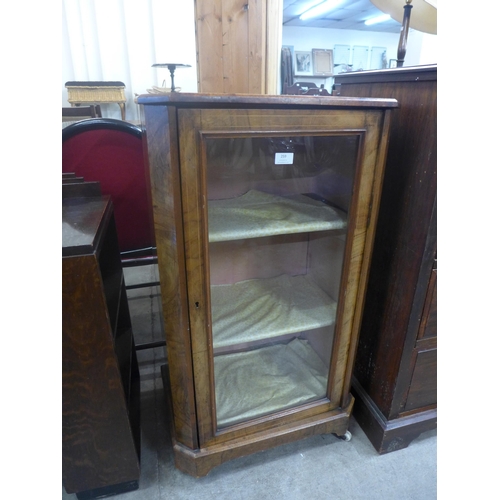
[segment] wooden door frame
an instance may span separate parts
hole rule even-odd
[[[263,3],[259,6],[260,14],[264,17],[265,25],[262,29],[261,37],[262,49],[262,64],[260,64],[261,80],[260,93],[271,95],[279,94],[278,84],[280,79],[279,74],[281,55],[283,8],[283,0],[259,0]],[[197,70],[198,92],[204,92],[201,86],[200,48],[200,32],[203,31],[199,24],[200,19],[205,19],[205,22],[211,22],[215,31],[219,30],[219,26],[222,22],[223,12],[217,9],[222,9],[222,3],[207,10],[202,7],[201,0],[197,0],[194,11],[194,22],[197,58]],[[223,47],[212,37],[208,40],[203,40],[204,45],[209,42],[218,57],[214,59],[220,62],[224,55]],[[205,65],[204,68],[210,68],[207,75],[206,69],[203,70],[205,79],[212,79],[222,71],[222,65]],[[210,15],[206,19],[204,14],[210,11]]]

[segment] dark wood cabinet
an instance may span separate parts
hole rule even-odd
[[[80,500],[98,497],[102,495],[137,489],[140,469],[139,374],[119,252],[112,206],[109,197],[65,197],[62,206],[62,450],[63,485],[68,493],[76,493]]]
[[[348,427],[353,400],[349,389],[385,161],[390,115],[397,102],[393,99],[357,99],[315,96],[247,96],[175,94],[140,96],[148,153],[168,360],[164,373],[172,411],[175,464],[180,470],[201,477],[223,461],[317,434],[332,433],[349,438]]]
[[[336,92],[342,96],[396,98],[399,104],[391,123],[390,139],[378,221],[353,380],[353,392],[356,398],[353,413],[379,453],[397,450],[405,447],[422,432],[437,427],[437,236],[436,232],[437,126],[437,67],[432,65],[363,72],[335,76]]]

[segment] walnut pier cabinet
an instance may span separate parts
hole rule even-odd
[[[182,94],[139,96],[149,162],[168,362],[164,370],[165,387],[172,412],[173,442],[176,468],[197,477],[206,475],[212,468],[228,460],[316,434],[331,433],[349,439],[348,425],[353,403],[350,386],[383,177],[391,110],[397,106],[396,99],[366,99],[335,97]]]

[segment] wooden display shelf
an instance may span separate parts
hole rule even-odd
[[[288,343],[275,345],[249,351],[214,357],[214,363],[217,416],[217,423],[219,428],[284,410],[326,397],[328,369],[307,341],[296,338]]]
[[[321,202],[303,195],[297,195],[287,198],[252,190],[239,197],[223,200],[208,201],[209,233],[209,242],[215,242],[253,238],[275,235],[288,234],[294,234],[306,232],[346,229],[347,225],[347,219],[345,214]]]
[[[306,276],[292,276],[282,275],[276,278],[248,280],[230,285],[216,285],[211,287],[213,345],[214,349],[310,330],[333,325],[338,304]]]

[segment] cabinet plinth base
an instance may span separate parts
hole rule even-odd
[[[319,434],[335,434],[341,436],[347,433],[350,417],[355,399],[351,397],[348,405],[344,408],[331,411],[297,421],[287,425],[252,434],[244,438],[197,450],[193,450],[177,442],[172,429],[172,436],[175,465],[177,469],[194,477],[204,477],[215,467],[227,461]],[[166,399],[168,408],[171,409],[168,369],[165,364],[161,369]]]
[[[92,500],[120,494],[136,490],[138,489],[139,485],[138,481],[128,481],[120,484],[103,487],[76,493],[78,500]]]
[[[238,440],[234,442],[230,442],[204,449],[192,450],[180,444],[174,442],[174,448],[175,464],[178,469],[194,477],[201,477],[206,475],[215,467],[230,460],[319,434],[330,434],[345,435],[348,427],[350,410],[352,406],[352,399],[350,407],[342,411],[330,412],[326,414],[296,422],[293,424],[262,433],[257,433],[244,440]]]
[[[380,455],[405,448],[423,432],[436,428],[437,424],[437,409],[431,409],[410,415],[389,420],[383,415],[377,406],[366,392],[359,384],[355,378],[353,378],[352,389],[352,393],[356,399],[353,411],[353,415],[356,420]]]

